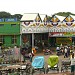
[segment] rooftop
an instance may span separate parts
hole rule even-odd
[[[35,19],[38,14],[39,13],[24,13],[24,14],[21,19],[20,21],[26,21],[35,20]]]

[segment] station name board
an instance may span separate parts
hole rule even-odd
[[[0,22],[14,22],[18,21],[17,18],[0,18]]]
[[[17,20],[17,18],[7,18],[6,17],[5,22],[16,22]]]
[[[0,22],[4,22],[4,18],[0,18]]]

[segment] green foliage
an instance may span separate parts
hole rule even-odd
[[[12,15],[8,12],[2,11],[0,13],[0,18],[17,18],[19,22],[20,18],[21,20],[22,15],[20,14],[16,14]],[[59,12],[52,15],[57,15],[67,17],[69,15],[75,15],[75,14],[74,14],[70,12]],[[51,18],[51,16],[48,16],[48,20],[52,19]]]
[[[74,14],[70,12],[60,12],[56,13],[53,15],[57,15],[66,17],[70,15],[75,15],[75,14]]]
[[[8,12],[2,11],[0,13],[0,18],[17,18],[19,22],[20,18],[21,20],[22,15],[20,14],[16,14],[12,15]]]
[[[10,18],[11,16],[11,14],[7,12],[3,11],[1,11],[0,14],[0,18]]]
[[[75,14],[74,14],[70,12],[59,12],[54,14],[51,16],[56,15],[62,16],[66,17],[70,15],[74,15],[75,17]],[[48,21],[53,17],[48,16]]]
[[[16,14],[12,15],[12,18],[17,18],[19,21],[21,19],[22,15],[20,14]]]
[[[48,16],[48,21],[53,17]]]

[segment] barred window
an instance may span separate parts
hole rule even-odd
[[[0,27],[4,26],[4,24],[0,24]]]
[[[13,35],[12,38],[12,42],[11,40],[12,44],[16,44],[17,43],[17,39],[16,35]]]
[[[3,43],[4,45],[4,36],[0,35],[0,43]]]

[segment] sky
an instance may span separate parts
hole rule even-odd
[[[12,15],[15,14],[22,14],[23,15],[25,13],[33,13],[46,14],[50,16],[54,14],[54,13],[63,12],[71,12],[75,14],[75,0],[1,0],[0,5],[0,11],[5,11],[11,13]]]

